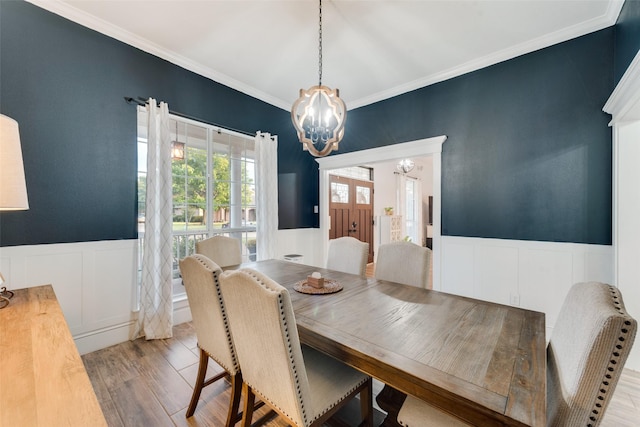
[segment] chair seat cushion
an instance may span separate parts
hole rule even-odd
[[[313,414],[310,418],[311,421],[318,418],[338,404],[359,386],[368,380],[367,376],[333,358],[311,348],[303,345],[302,349],[311,395],[313,407]]]
[[[462,427],[468,426],[468,424],[434,407],[423,401],[408,395],[398,415],[398,422],[405,427]]]

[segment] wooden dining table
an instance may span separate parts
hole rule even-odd
[[[358,276],[281,260],[267,260],[240,265],[262,272],[288,289],[291,297],[300,338],[303,343],[326,353],[403,393],[417,397],[473,425],[484,426],[546,426],[546,362],[545,317],[543,313],[396,283]],[[295,291],[294,286],[315,271],[343,286],[341,291],[327,294],[308,294]]]

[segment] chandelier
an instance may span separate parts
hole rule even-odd
[[[407,173],[414,169],[415,163],[410,159],[404,159],[402,160],[401,160],[397,163],[396,168],[401,172],[406,174]]]
[[[320,157],[327,155],[332,151],[338,149],[338,145],[344,135],[344,126],[346,118],[346,105],[339,95],[339,89],[334,90],[322,85],[322,0],[319,0],[319,42],[318,46],[319,56],[318,64],[319,68],[319,78],[317,86],[313,86],[306,90],[300,88],[300,97],[294,102],[291,113],[292,121],[297,131],[298,137],[303,146],[303,150],[308,150],[313,156]]]

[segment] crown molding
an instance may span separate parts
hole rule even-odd
[[[576,25],[568,27],[535,39],[520,44],[449,69],[439,73],[427,76],[354,101],[349,101],[349,110],[364,106],[444,81],[511,59],[603,29],[615,25],[625,0],[614,0],[609,3],[607,11],[604,15]]]
[[[291,109],[289,103],[256,89],[233,78],[189,59],[175,52],[166,49],[160,46],[123,29],[58,0],[26,0],[26,1],[55,14],[88,28],[132,46],[207,78],[275,106],[287,110]]]
[[[612,119],[608,126],[623,124],[640,120],[640,50],[636,55],[604,106],[603,111],[612,115]]]
[[[358,108],[459,76],[474,71],[593,32],[606,28],[615,24],[625,0],[614,0],[609,3],[607,11],[604,15],[574,26],[565,28],[550,34],[466,63],[443,72],[431,75],[356,100],[348,101],[348,111]],[[207,78],[287,111],[291,108],[290,102],[273,96],[241,82],[225,74],[204,66],[177,53],[166,49],[119,27],[100,19],[59,0],[25,0],[48,11],[158,57]]]

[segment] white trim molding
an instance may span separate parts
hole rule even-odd
[[[70,20],[76,23],[134,47],[200,75],[232,88],[270,104],[286,110],[290,109],[290,105],[285,102],[221,72],[205,66],[179,53],[161,46],[113,24],[88,13],[60,0],[26,0],[41,8]]]
[[[364,98],[349,102],[349,109],[357,108],[387,99],[405,93],[440,82],[444,81],[475,71],[560,43],[613,26],[616,22],[625,0],[614,0],[609,2],[607,10],[605,14],[576,25],[571,26],[493,53],[434,74],[376,93]]]
[[[637,166],[640,162],[640,50],[636,55],[604,106],[603,111],[612,115],[612,119],[609,124],[612,128],[612,234],[613,256],[613,282],[622,292],[628,312],[636,319],[640,319],[640,268],[638,263],[640,250],[640,194],[637,183],[640,178],[640,171]],[[640,371],[640,347],[636,346],[632,351],[626,364],[629,369]]]
[[[377,102],[471,72],[538,50],[615,25],[625,0],[611,0],[604,14],[580,23],[507,48],[436,73],[348,102],[348,109],[350,110]],[[219,71],[203,65],[175,51],[168,49],[104,20],[98,18],[66,2],[59,0],[26,0],[39,7],[146,52],[263,101],[280,108],[289,111],[291,107],[291,102],[268,94]]]
[[[588,281],[613,282],[612,246],[603,245],[482,238],[442,236],[442,291],[506,305],[516,306],[546,313],[547,339],[552,330],[567,292],[574,283]]]
[[[409,157],[417,157],[432,156],[433,164],[433,289],[440,290],[441,253],[440,248],[441,224],[441,160],[442,146],[448,137],[440,136],[364,150],[341,154],[316,159],[320,166],[319,188],[321,247],[322,247],[323,265],[326,259],[330,223],[329,214],[329,171],[333,169],[397,160]]]
[[[79,352],[84,354],[129,340],[132,336],[137,314],[133,309],[137,286],[138,239],[121,240],[0,247],[0,270],[5,277],[7,289],[25,288],[47,284],[52,285]],[[174,300],[174,324],[190,321],[191,317],[187,299],[183,297]]]
[[[612,115],[612,119],[608,126],[619,124],[629,123],[640,120],[640,52],[639,50],[633,60],[604,106],[603,111]]]

